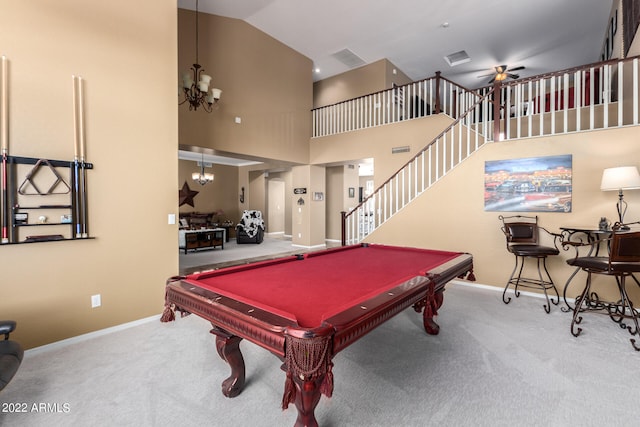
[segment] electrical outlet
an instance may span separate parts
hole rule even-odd
[[[92,308],[100,307],[101,305],[101,294],[91,295],[91,304]]]

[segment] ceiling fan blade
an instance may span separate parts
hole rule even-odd
[[[510,72],[521,70],[525,69],[525,66],[520,66],[507,70]]]
[[[495,80],[495,76],[487,83],[489,84],[493,84]]]
[[[507,73],[508,77],[509,77],[514,80],[519,78],[520,76],[517,74]]]

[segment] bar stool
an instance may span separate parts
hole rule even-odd
[[[582,322],[582,314],[587,312],[607,315],[622,328],[627,330],[633,336],[640,335],[639,313],[629,298],[626,287],[626,278],[631,277],[639,287],[640,283],[633,274],[640,272],[640,231],[623,231],[614,229],[612,236],[607,239],[610,243],[609,256],[578,256],[577,246],[581,244],[571,244],[576,247],[576,256],[572,259],[566,260],[569,265],[580,268],[587,273],[585,286],[581,293],[576,299],[574,311],[571,323],[571,332],[576,338],[582,332],[582,328],[574,326]],[[596,274],[615,277],[620,300],[614,302],[602,299],[596,292],[591,290],[593,274]],[[640,351],[640,347],[634,338],[629,338],[634,350]],[[623,323],[623,319],[630,319],[633,324],[629,325]],[[600,242],[584,243],[583,245],[589,245],[600,244]]]
[[[546,257],[558,255],[559,251],[556,243],[562,239],[561,234],[553,233],[538,225],[538,217],[523,216],[519,215],[506,217],[500,215],[499,219],[503,222],[502,230],[506,238],[506,249],[515,256],[515,265],[503,292],[503,302],[507,305],[512,299],[505,296],[510,285],[513,285],[515,297],[520,297],[519,287],[542,289],[547,302],[544,306],[546,313],[550,313],[551,303],[558,306],[559,300],[559,295],[554,283],[546,267]],[[526,277],[522,275],[526,258],[535,259],[537,264],[537,277]],[[540,230],[547,234],[553,241],[553,246],[545,246],[540,243]],[[549,297],[548,290],[552,290],[556,295],[556,301]],[[543,277],[543,270],[546,275]]]

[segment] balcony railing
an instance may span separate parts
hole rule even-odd
[[[491,89],[499,93],[500,116],[500,126],[495,128],[499,134],[494,136],[495,140],[536,137],[619,127],[634,125],[638,125],[638,57],[621,60],[614,60],[532,77],[501,84],[498,91],[494,87],[478,89],[478,93],[482,94]]]
[[[343,244],[357,243],[389,219],[469,156],[485,142],[556,135],[570,133],[638,125],[639,113],[638,99],[640,95],[638,57],[593,64],[506,83],[496,82],[493,86],[472,91],[461,87],[439,75],[422,81],[314,110],[314,137],[326,136],[444,112],[456,120],[450,125],[404,166],[350,212],[343,212],[342,237]]]
[[[434,114],[444,113],[452,117],[457,117],[459,112],[466,111],[470,106],[469,102],[475,101],[478,97],[475,92],[457,85],[449,80],[440,76],[439,71],[434,77],[370,94],[335,104],[318,108],[312,111],[313,125],[313,137],[320,137],[395,123],[405,120],[425,117]]]

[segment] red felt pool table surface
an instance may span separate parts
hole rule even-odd
[[[294,321],[301,327],[311,328],[319,325],[325,320],[346,308],[355,306],[416,276],[425,276],[428,271],[461,255],[461,253],[379,245],[357,246],[337,248],[308,254],[298,257],[294,256],[187,276],[185,282],[234,299]]]

